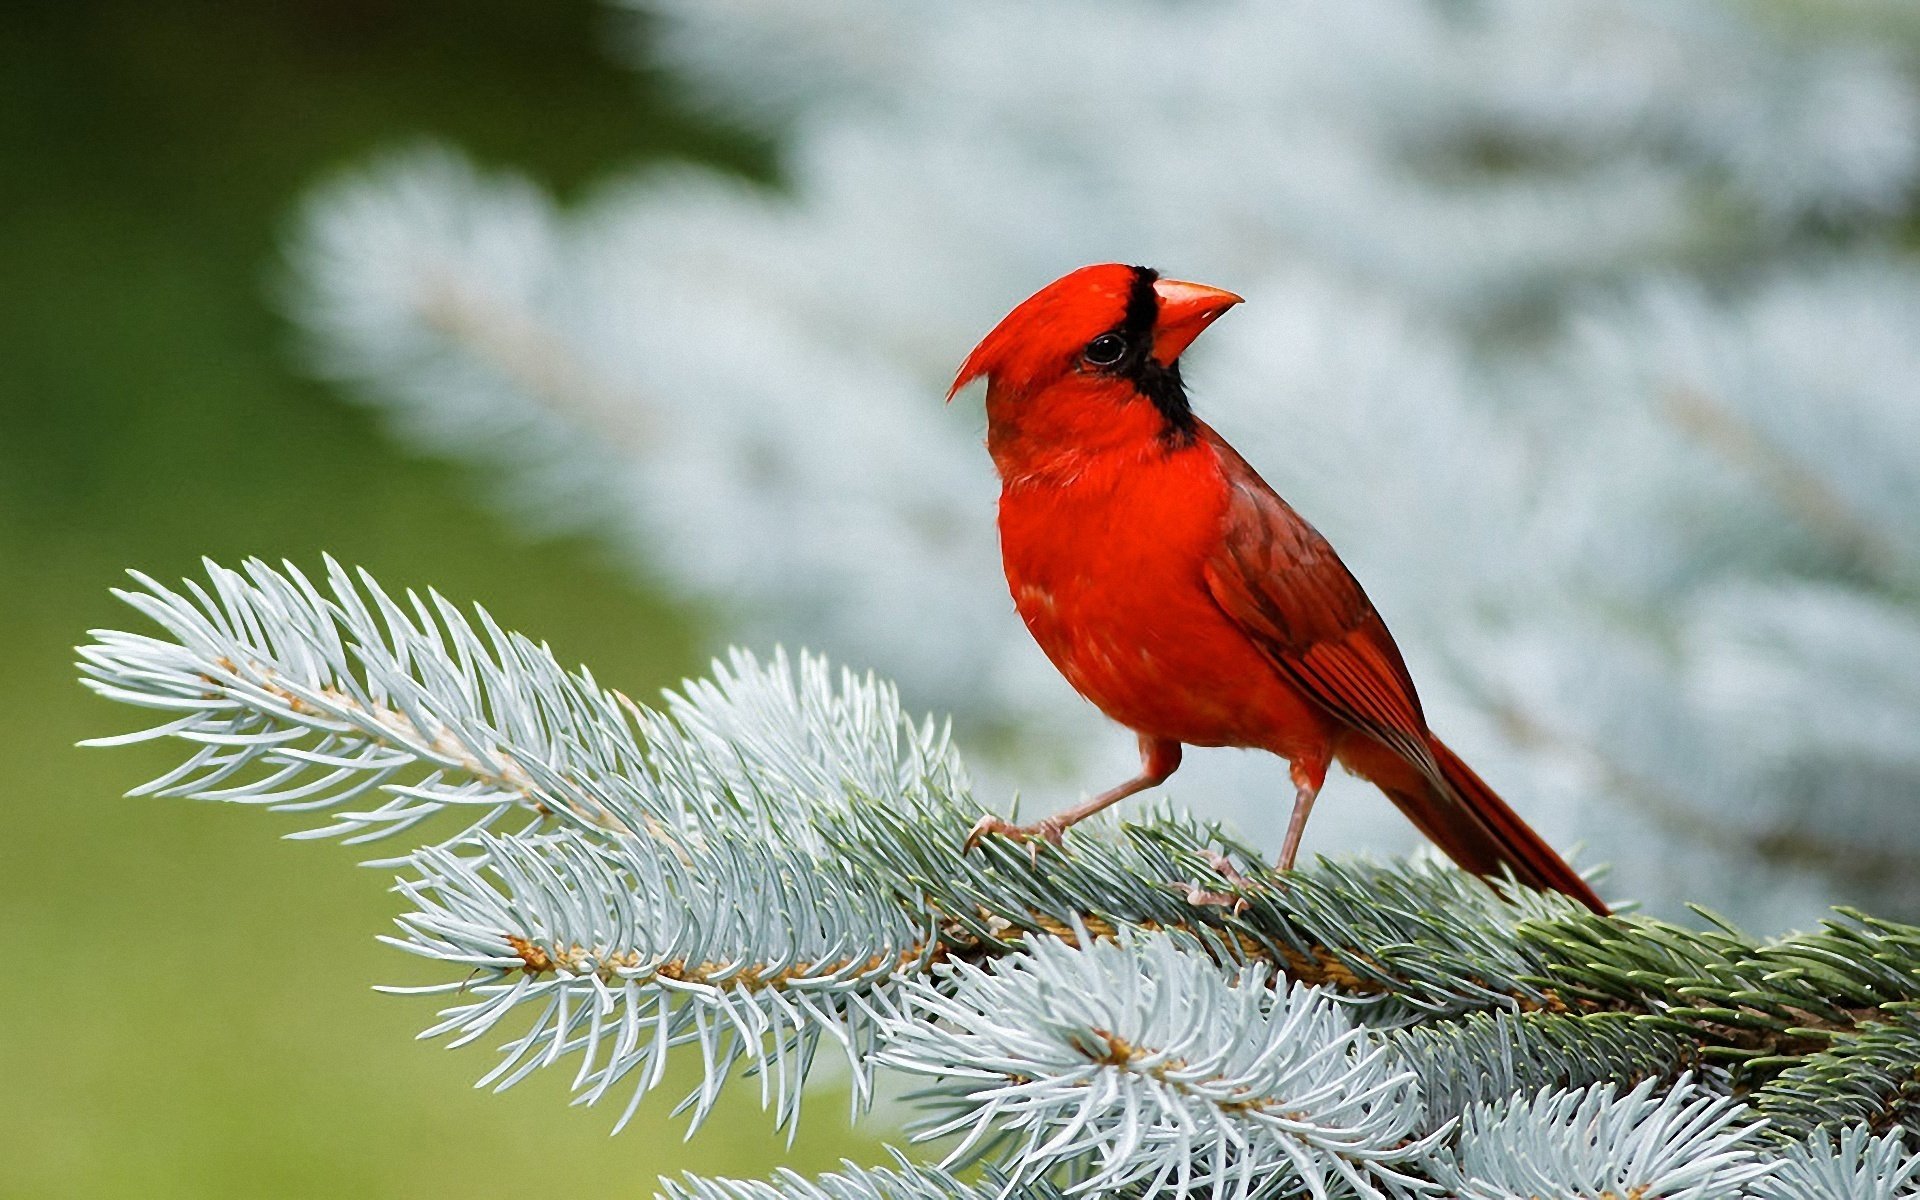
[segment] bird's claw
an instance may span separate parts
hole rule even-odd
[[[1174,881],[1169,885],[1184,892],[1187,903],[1194,906],[1211,906],[1229,909],[1232,915],[1238,916],[1249,906],[1246,897],[1203,889],[1196,883],[1189,881]]]
[[[988,814],[975,823],[963,844],[963,853],[971,852],[989,835],[998,835],[1019,843],[1030,843],[1035,862],[1038,856],[1038,843],[1044,841],[1058,847],[1063,845],[1065,826],[1051,819],[1046,819],[1027,825],[1016,825],[996,815]]]
[[[1185,892],[1187,903],[1197,906],[1203,905],[1228,908],[1236,917],[1248,907],[1247,897],[1202,888],[1199,884],[1188,881],[1177,881],[1169,885]],[[1207,860],[1209,867],[1235,887],[1244,891],[1254,889],[1257,885],[1245,875],[1222,853],[1212,851]]]
[[[1225,854],[1216,851],[1209,854],[1208,863],[1213,870],[1228,880],[1237,888],[1250,889],[1256,885],[1239,870]]]

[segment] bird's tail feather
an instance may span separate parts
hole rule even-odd
[[[1457,864],[1476,874],[1493,875],[1505,867],[1521,882],[1537,888],[1562,892],[1602,915],[1610,910],[1584,879],[1474,772],[1438,738],[1429,737],[1430,751],[1445,787],[1429,782],[1417,790],[1392,787],[1387,793],[1416,826]]]

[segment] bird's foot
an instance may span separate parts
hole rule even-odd
[[[1209,866],[1223,877],[1227,879],[1236,887],[1244,889],[1253,889],[1256,885],[1250,879],[1240,872],[1226,855],[1216,851],[1209,854]]]
[[[1205,889],[1193,882],[1179,881],[1170,885],[1185,891],[1188,904],[1229,908],[1236,917],[1247,908],[1248,902],[1244,895],[1238,895]],[[1208,856],[1208,865],[1235,888],[1252,891],[1257,885],[1242,873],[1224,854],[1213,852]]]
[[[1019,843],[1030,843],[1036,862],[1040,842],[1044,841],[1058,847],[1062,845],[1067,824],[1055,818],[1048,818],[1025,825],[1017,825],[989,813],[974,824],[963,845],[963,853],[972,852],[987,836],[998,835]]]
[[[1233,915],[1237,916],[1247,908],[1248,902],[1245,897],[1203,889],[1197,884],[1190,881],[1174,881],[1168,885],[1185,892],[1186,903],[1195,906],[1211,906],[1229,909]]]

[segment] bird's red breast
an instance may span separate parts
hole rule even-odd
[[[1036,641],[1075,688],[1113,719],[1138,732],[1195,745],[1261,747],[1292,758],[1330,737],[1326,723],[1220,609],[1204,582],[1207,564],[1220,542],[1232,494],[1210,430],[1196,422],[1192,437],[1176,445],[1155,434],[1126,452],[1117,446],[1079,458],[1070,476],[1008,482],[1003,489],[998,515],[1004,567],[1016,607]]]

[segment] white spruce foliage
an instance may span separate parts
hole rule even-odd
[[[1660,1095],[1650,1080],[1623,1094],[1612,1084],[1570,1091],[1546,1091],[1474,1109],[1465,1117],[1458,1150],[1435,1166],[1435,1178],[1459,1200],[1499,1200],[1515,1196],[1657,1196],[1667,1200],[1713,1200],[1740,1195],[1743,1185],[1767,1176],[1774,1168],[1749,1150],[1761,1128],[1741,1122],[1741,1106],[1730,1098],[1703,1093],[1684,1077]]]
[[[1790,1147],[1778,1169],[1756,1182],[1751,1191],[1756,1200],[1900,1200],[1920,1195],[1920,1150],[1911,1150],[1898,1135],[1875,1135],[1859,1125],[1843,1128],[1836,1137],[1822,1132]]]
[[[1920,928],[1843,912],[1819,931],[1758,942],[1724,926],[1698,933],[1645,917],[1597,917],[1563,897],[1490,884],[1436,865],[1321,863],[1280,877],[1228,832],[1163,810],[1138,823],[1076,829],[1062,848],[961,844],[980,807],[942,727],[907,717],[891,687],[804,657],[735,655],[653,708],[558,665],[545,647],[430,593],[394,593],[330,561],[320,579],[253,561],[173,588],[146,578],[121,594],[158,632],[98,631],[80,653],[84,681],[104,697],[164,715],[161,724],[99,741],[177,743],[184,762],[141,790],[315,814],[318,831],[415,843],[392,859],[404,908],[389,943],[442,968],[442,981],[398,990],[442,999],[421,1036],[498,1043],[501,1057],[480,1082],[504,1088],[543,1068],[570,1068],[579,1101],[619,1103],[624,1127],[675,1053],[697,1058],[702,1079],[680,1105],[696,1126],[727,1087],[755,1087],[777,1126],[796,1129],[806,1083],[822,1051],[848,1064],[856,1112],[871,1103],[875,1072],[891,1068],[922,1079],[927,1133],[961,1135],[945,1169],[911,1164],[757,1182],[691,1179],[665,1185],[669,1196],[862,1200],[1103,1194],[1130,1197],[1633,1195],[1801,1200],[1910,1196],[1915,1178],[1912,1012],[1920,1000]],[[1207,902],[1194,888],[1236,888],[1244,905]],[[1216,846],[1239,858],[1244,880],[1222,873]]]
[[[900,994],[905,1013],[880,1062],[943,1082],[927,1094],[947,1116],[927,1123],[922,1136],[964,1135],[948,1159],[964,1162],[983,1138],[1001,1139],[1000,1160],[1014,1162],[1016,1183],[1073,1163],[1086,1164],[1069,1192],[1099,1194],[1129,1186],[1238,1196],[1284,1194],[1303,1184],[1317,1198],[1341,1185],[1368,1196],[1416,1194],[1427,1186],[1394,1167],[1417,1159],[1440,1135],[1413,1136],[1422,1111],[1417,1078],[1383,1041],[1359,1026],[1352,1011],[1312,988],[1276,986],[1265,963],[1225,976],[1200,946],[1168,935],[1141,937],[1126,931],[1113,943],[1093,942],[1080,927],[1072,944],[1049,938],[982,968],[962,962],[908,986]]]

